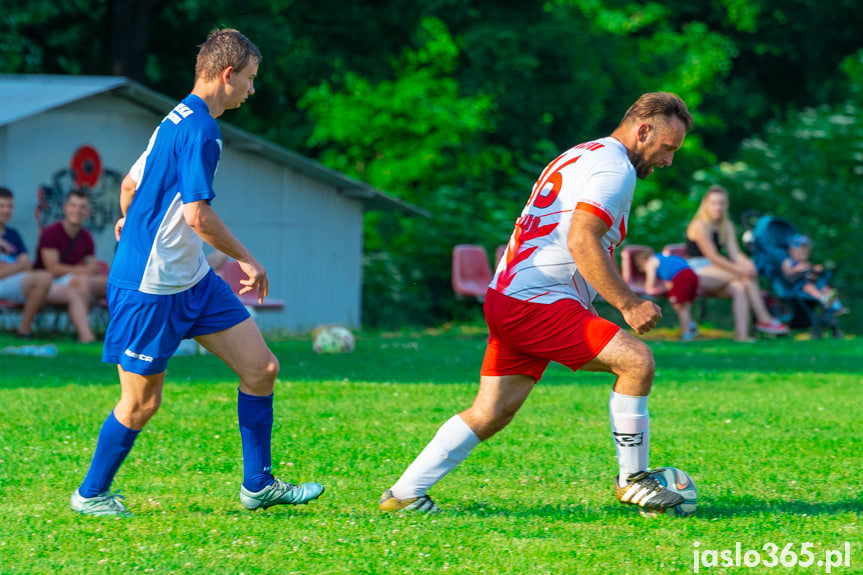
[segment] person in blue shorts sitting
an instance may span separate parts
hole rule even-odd
[[[241,505],[252,510],[283,504],[303,504],[319,497],[325,488],[317,483],[292,484],[272,476],[271,439],[274,418],[272,393],[280,365],[251,317],[229,286],[213,272],[203,253],[204,242],[237,260],[248,277],[240,294],[258,289],[260,299],[268,294],[267,272],[213,210],[213,180],[221,155],[222,137],[216,120],[225,110],[239,108],[252,93],[261,58],[260,50],[237,30],[227,29],[213,31],[198,52],[194,89],[162,121],[149,140],[149,144],[122,182],[120,204],[122,216],[114,228],[119,242],[108,281],[108,302],[111,319],[104,340],[103,361],[118,365],[122,396],[101,428],[91,465],[82,483],[71,496],[71,509],[85,515],[129,516],[121,496],[110,490],[111,483],[142,429],[160,407],[168,361],[183,339],[193,338],[239,374],[238,413],[243,455],[243,480],[240,490]]]

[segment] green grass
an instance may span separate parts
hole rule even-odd
[[[435,332],[365,335],[350,356],[315,356],[308,341],[283,341],[272,344],[282,364],[275,400],[274,467],[277,474],[290,481],[320,480],[328,489],[321,499],[307,506],[252,513],[240,507],[241,454],[236,419],[236,377],[214,357],[176,357],[170,363],[163,407],[141,436],[112,486],[122,490],[135,518],[122,520],[78,516],[68,509],[68,497],[86,472],[100,425],[120,394],[114,366],[101,364],[99,347],[59,342],[60,354],[52,359],[0,356],[0,573],[408,573],[631,574],[693,573],[695,551],[734,549],[736,541],[767,556],[762,546],[813,543],[816,564],[792,573],[825,573],[825,551],[852,545],[851,567],[834,567],[833,573],[863,573],[861,422],[863,418],[863,348],[859,339],[808,341],[766,340],[750,345],[715,339],[690,344],[651,340],[659,369],[651,401],[652,464],[678,466],[693,475],[701,496],[695,517],[646,519],[612,499],[611,483],[616,471],[607,413],[610,376],[570,372],[554,364],[514,421],[431,491],[444,512],[435,516],[383,515],[375,502],[448,417],[469,405],[474,396],[485,336],[482,329],[454,328]],[[790,572],[785,568],[700,567],[701,574]],[[19,342],[0,334],[0,348]]]

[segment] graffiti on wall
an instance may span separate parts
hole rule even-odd
[[[69,166],[56,170],[51,179],[51,183],[41,185],[37,193],[36,218],[40,231],[47,225],[63,218],[62,207],[69,193],[74,190],[86,192],[90,199],[92,213],[85,224],[86,228],[97,233],[112,228],[115,221],[120,217],[119,200],[122,176],[119,172],[103,168],[101,159],[96,149],[88,145],[83,145],[74,152]]]

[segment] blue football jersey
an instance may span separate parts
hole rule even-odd
[[[209,202],[214,198],[213,181],[220,159],[222,147],[221,133],[205,102],[197,96],[189,95],[166,116],[153,133],[146,149],[130,170],[130,175],[137,184],[137,189],[128,211],[109,277],[110,284],[151,294],[173,294],[187,290],[199,282],[209,269],[203,250],[203,241],[184,220],[183,204],[204,200]]]

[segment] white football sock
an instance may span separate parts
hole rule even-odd
[[[473,448],[480,443],[479,439],[459,415],[455,415],[441,426],[434,437],[403,474],[391,489],[394,496],[399,499],[409,499],[424,495],[430,488],[467,458]]]
[[[625,486],[627,477],[631,474],[648,469],[649,463],[649,416],[647,406],[648,396],[636,397],[619,394],[612,390],[609,401],[609,408],[612,432],[616,450],[619,467],[619,473],[618,482],[621,487]]]

